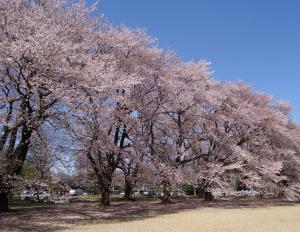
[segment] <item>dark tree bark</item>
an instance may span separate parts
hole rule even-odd
[[[131,180],[125,176],[125,189],[124,200],[133,200],[132,196],[132,192],[133,188]]]
[[[100,180],[101,192],[101,202],[100,202],[102,206],[109,206],[110,204],[110,191],[112,180],[112,176],[113,172],[110,172],[102,175]]]
[[[115,164],[114,156],[110,154],[106,154],[106,158],[108,162],[106,162],[102,161],[101,152],[99,152],[98,157],[98,158],[101,168],[97,166],[97,164],[90,152],[92,147],[91,145],[86,154],[95,173],[99,182],[101,190],[101,198],[100,205],[105,206],[109,206],[110,204],[110,189],[112,181],[112,175],[115,170],[117,166],[117,164]]]
[[[123,171],[124,177],[124,190],[125,192],[124,196],[124,200],[133,200],[132,193],[134,186],[136,185],[139,168],[138,164],[136,162],[138,161],[130,160],[130,161],[123,159],[121,162],[121,166],[118,167]]]
[[[8,193],[4,192],[1,192],[0,195],[0,211],[5,211],[9,210],[8,199]]]
[[[207,201],[213,201],[214,199],[214,198],[211,192],[204,192],[204,200]]]
[[[107,187],[103,187],[101,190],[101,205],[104,206],[109,206],[110,204],[110,188],[106,186]]]

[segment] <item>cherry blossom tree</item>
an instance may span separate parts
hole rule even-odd
[[[224,191],[229,191],[234,186],[235,191],[238,190],[254,189],[258,191],[264,196],[266,193],[275,195],[277,190],[281,188],[281,182],[285,180],[286,176],[282,174],[283,163],[287,156],[289,160],[295,160],[293,153],[287,145],[284,151],[281,145],[277,144],[281,140],[289,141],[287,129],[289,122],[287,107],[282,110],[278,104],[273,105],[271,97],[265,94],[254,92],[251,87],[240,83],[224,85],[223,90],[225,98],[219,109],[215,110],[209,118],[212,123],[205,125],[205,129],[200,133],[208,129],[206,135],[209,146],[207,151],[208,161],[203,163],[206,167],[200,170],[206,170],[207,164],[212,165],[214,170],[208,171],[207,175],[215,173],[220,173],[213,178],[219,187],[223,187]],[[277,134],[277,139],[270,139]],[[205,186],[207,181],[201,181]],[[200,172],[201,177],[204,174]]]
[[[70,105],[70,112],[74,116],[69,128],[79,146],[79,150],[85,154],[88,158],[101,186],[102,192],[101,204],[105,206],[110,204],[109,199],[109,193],[112,181],[113,174],[119,166],[125,172],[127,186],[130,188],[129,181],[129,174],[135,174],[131,170],[135,162],[132,158],[131,143],[132,138],[129,135],[137,118],[133,114],[134,110],[130,96],[134,86],[145,79],[154,72],[156,63],[161,60],[163,56],[160,50],[155,47],[155,41],[151,39],[142,31],[131,31],[124,27],[118,28],[109,27],[102,33],[97,33],[97,46],[93,53],[97,57],[110,56],[114,61],[114,69],[108,73],[104,67],[101,74],[110,77],[109,88],[98,90],[86,88],[82,90],[82,98],[76,98]]]
[[[90,162],[86,165],[87,173],[92,171],[101,187],[101,205],[110,205],[109,194],[115,172],[119,169],[123,171],[125,187],[125,198],[129,199],[134,185],[141,175],[153,177],[153,183],[162,187],[163,202],[170,203],[171,191],[179,185],[188,184],[197,185],[206,199],[211,200],[213,190],[217,188],[226,193],[250,189],[260,192],[261,196],[270,195],[295,200],[300,196],[299,156],[300,150],[299,126],[292,122],[290,105],[282,101],[276,102],[268,94],[255,92],[251,87],[240,82],[222,84],[212,79],[208,61],[184,62],[170,51],[164,51],[158,48],[156,40],[148,36],[144,30],[135,30],[122,26],[115,27],[95,14],[95,5],[89,8],[82,1],[56,0],[2,0],[0,8],[0,153],[0,210],[6,210],[8,206],[7,195],[11,187],[11,180],[20,174],[24,163],[30,152],[41,145],[37,135],[50,129],[48,125],[67,128],[62,132],[74,143],[70,149],[76,157],[84,157]],[[53,152],[47,150],[48,158]]]
[[[20,174],[22,167],[30,146],[32,134],[45,123],[52,123],[55,118],[65,112],[62,102],[66,103],[77,97],[80,89],[92,88],[98,91],[110,87],[113,77],[110,73],[116,68],[116,61],[109,55],[99,57],[96,51],[100,34],[106,34],[107,29],[97,17],[91,17],[92,10],[85,7],[83,3],[59,0],[55,1],[27,1],[19,0],[9,1],[3,0],[1,4],[0,37],[0,66],[1,88],[1,132],[0,145],[1,155],[6,163],[6,174],[11,176]]]
[[[136,97],[136,107],[139,114],[139,118],[141,125],[139,131],[143,146],[145,150],[141,152],[145,155],[146,162],[150,162],[148,171],[156,173],[155,178],[160,179],[160,184],[163,190],[163,202],[169,202],[170,194],[171,189],[183,180],[183,173],[181,170],[183,164],[192,160],[192,155],[188,156],[188,151],[192,142],[192,135],[198,119],[201,115],[201,107],[209,104],[215,104],[217,97],[212,94],[217,83],[208,78],[210,74],[207,62],[193,63],[182,63],[179,58],[169,53],[166,57],[165,64],[153,78],[142,86],[135,95]]]
[[[71,5],[64,7],[65,1],[24,1],[20,0],[8,1],[3,0],[1,4],[0,37],[0,66],[1,88],[1,128],[0,149],[6,168],[5,174],[11,176],[20,174],[22,167],[30,146],[32,136],[40,126],[56,117],[58,104],[62,94],[62,86],[73,82],[73,70],[68,60],[75,56],[80,61],[80,54],[84,57],[83,51],[86,49],[85,42],[81,39],[89,30],[88,24],[85,19],[87,14],[86,10],[76,10],[80,5]]]

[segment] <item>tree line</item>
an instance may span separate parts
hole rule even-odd
[[[40,164],[50,162],[61,146],[75,160],[86,159],[85,167],[96,177],[101,189],[101,205],[110,205],[110,191],[115,171],[120,170],[124,173],[125,197],[130,200],[131,192],[137,180],[149,179],[158,186],[162,187],[162,200],[166,203],[170,201],[172,189],[179,185],[188,184],[199,187],[207,199],[212,198],[212,191],[217,188],[225,192],[239,191],[252,188],[264,195],[271,194],[275,197],[297,201],[300,195],[300,152],[299,126],[291,119],[291,107],[283,101],[276,101],[268,94],[255,92],[252,87],[241,82],[233,83],[221,83],[213,79],[209,61],[185,62],[171,51],[158,48],[157,41],[147,35],[145,31],[130,29],[125,26],[113,26],[97,12],[96,5],[86,6],[84,2],[64,0],[0,0],[0,11],[0,130],[0,210],[8,209],[8,194],[12,187],[12,180],[21,173],[25,160],[33,157]]]

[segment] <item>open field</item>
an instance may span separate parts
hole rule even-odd
[[[227,209],[200,209],[177,213],[176,214],[164,215],[157,217],[138,221],[96,224],[73,227],[63,231],[68,232],[77,232],[81,231],[90,232],[141,232],[158,232],[162,231],[167,232],[197,232],[201,231],[206,232],[260,232],[300,232],[300,205],[296,206],[285,206],[261,208]]]
[[[171,232],[188,231],[202,231],[207,232],[214,231],[228,231],[232,232],[237,231],[253,232],[260,231],[268,232],[287,231],[300,231],[300,205],[268,200],[262,201],[227,201],[205,202],[199,199],[193,199],[177,201],[173,204],[167,205],[160,204],[159,200],[148,199],[148,201],[124,202],[113,202],[112,206],[104,209],[94,202],[76,202],[68,204],[54,205],[39,204],[17,205],[13,206],[11,211],[0,214],[0,231],[27,231],[51,232],[58,231],[77,232],[81,231],[92,232],[133,232],[144,231],[148,232],[157,231]]]

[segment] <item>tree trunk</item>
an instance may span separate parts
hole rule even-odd
[[[101,192],[101,205],[104,206],[109,206],[110,204],[110,189],[112,180],[111,175],[111,173],[110,173],[106,175],[103,175],[102,179],[100,180]]]
[[[205,181],[200,182],[197,189],[197,194],[200,198],[204,198],[205,201],[213,201],[214,199],[213,195],[209,190],[210,184],[209,182],[204,180]]]
[[[8,193],[5,192],[1,192],[0,195],[0,211],[5,211],[9,210],[8,201]]]
[[[213,201],[214,200],[213,196],[211,192],[204,192],[204,200],[207,201]]]
[[[125,191],[124,200],[133,200],[132,196],[132,192],[133,186],[132,188],[132,183],[129,179],[125,177]]]
[[[104,206],[109,206],[110,204],[110,191],[109,187],[106,186],[102,188],[101,191],[101,205]]]
[[[214,200],[212,193],[205,190],[201,188],[198,188],[197,190],[197,194],[199,198],[204,198],[205,201],[210,201]]]
[[[162,201],[163,204],[167,204],[171,203],[171,197],[170,188],[170,184],[168,182],[164,182],[163,185]]]
[[[200,187],[198,186],[196,190],[196,193],[199,198],[204,198],[205,196],[205,192],[202,187]]]

